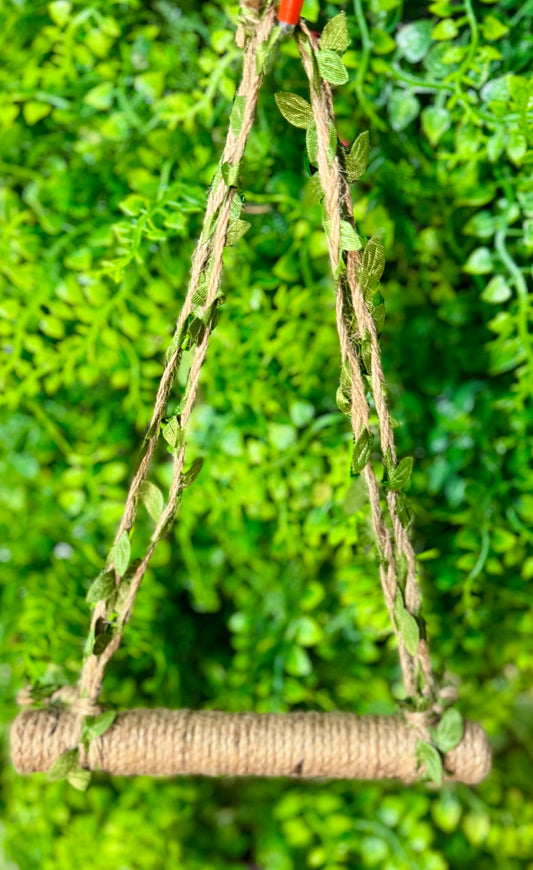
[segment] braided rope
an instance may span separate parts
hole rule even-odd
[[[420,601],[413,547],[398,515],[395,492],[388,492],[385,502],[392,530],[383,517],[379,482],[369,461],[362,472],[369,494],[373,527],[381,556],[379,571],[385,600],[398,641],[400,663],[407,695],[417,698],[417,673],[425,678],[421,693],[431,699],[430,710],[398,717],[359,717],[346,713],[232,714],[188,711],[136,710],[119,713],[108,731],[86,743],[82,738],[85,719],[100,713],[99,697],[106,666],[120,645],[137,594],[157,543],[170,527],[179,509],[184,481],[185,438],[174,451],[174,467],[168,498],[144,555],[125,582],[115,569],[115,584],[123,590],[112,637],[103,650],[92,651],[98,626],[109,622],[111,605],[105,597],[98,601],[93,612],[88,646],[77,687],[65,686],[49,698],[44,709],[22,711],[11,728],[12,758],[19,772],[46,770],[64,753],[77,746],[80,766],[125,775],[194,774],[366,778],[395,777],[412,783],[420,774],[414,750],[418,739],[425,740],[440,714],[426,641],[421,639],[414,655],[407,651],[393,613],[398,586],[398,556],[406,559],[405,605],[409,613],[417,617]],[[152,462],[182,354],[181,340],[191,313],[201,321],[179,415],[179,427],[185,430],[191,415],[220,295],[223,254],[236,191],[220,167],[238,170],[254,118],[262,76],[256,65],[258,47],[270,38],[274,25],[274,7],[269,0],[261,13],[256,9],[261,0],[246,1],[236,38],[244,53],[242,81],[237,92],[245,107],[237,134],[230,125],[218,172],[209,194],[201,237],[193,256],[189,286],[161,379],[142,457],[129,491],[114,546],[131,530],[137,514],[138,500]],[[340,237],[343,214],[353,221],[352,195],[343,173],[342,154],[329,155],[330,126],[335,120],[330,86],[318,76],[313,38],[303,22],[298,48],[310,85],[311,103],[318,139],[318,167],[328,221],[328,245],[336,292],[336,322],[343,364],[347,363],[351,377],[351,421],[356,441],[363,430],[370,432],[371,409],[357,350],[348,323],[353,314],[360,334],[369,336],[371,353],[370,385],[379,424],[381,451],[396,465],[396,452],[388,408],[377,331],[357,278],[361,262],[357,251],[341,252]],[[483,729],[467,721],[460,744],[445,756],[445,777],[472,784],[481,780],[490,768],[490,750]],[[22,707],[33,703],[31,692],[22,689],[17,700]],[[107,567],[113,568],[113,549]]]

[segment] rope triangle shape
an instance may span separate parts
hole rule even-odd
[[[319,43],[303,21],[295,35],[302,64],[309,83],[310,99],[307,132],[316,135],[317,193],[323,205],[324,223],[335,288],[335,316],[342,360],[338,405],[351,419],[354,439],[353,471],[362,475],[368,490],[384,598],[398,642],[400,664],[409,705],[394,717],[360,717],[350,713],[297,712],[280,714],[226,713],[219,711],[161,710],[103,711],[98,701],[106,667],[119,646],[152,554],[176,518],[184,489],[193,482],[200,468],[197,462],[184,471],[188,426],[209,344],[223,298],[221,286],[224,247],[236,241],[249,226],[240,218],[243,202],[236,189],[239,169],[254,119],[265,67],[281,33],[271,1],[260,12],[245,8],[236,38],[244,53],[242,79],[236,95],[223,153],[209,192],[201,236],[193,256],[188,292],[167,355],[148,432],[106,567],[90,588],[87,599],[95,604],[78,687],[63,687],[42,700],[39,708],[31,688],[22,690],[18,699],[23,709],[11,727],[12,760],[19,772],[47,771],[85,789],[92,769],[123,775],[244,775],[316,778],[398,778],[409,784],[436,765],[447,779],[478,783],[490,770],[491,756],[485,733],[478,724],[463,721],[452,707],[445,711],[446,693],[436,689],[422,617],[415,559],[400,495],[406,460],[398,464],[386,394],[373,298],[385,263],[380,240],[371,238],[362,251],[353,223],[353,208],[346,155],[337,142],[331,88],[320,72]],[[161,436],[173,452],[173,473],[166,503],[158,507],[156,526],[141,560],[130,566],[130,538],[141,497],[150,497],[149,470]],[[176,415],[165,417],[184,350],[194,350],[187,382]],[[380,448],[388,483],[385,500],[372,465],[371,416],[377,416]],[[447,720],[448,743],[438,738],[439,726]]]

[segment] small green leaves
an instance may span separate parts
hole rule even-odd
[[[346,51],[350,43],[350,39],[348,33],[345,13],[343,11],[327,22],[320,37],[320,45],[321,49],[330,49],[339,51],[343,53]]]
[[[237,95],[234,100],[229,120],[231,129],[235,136],[238,137],[241,131],[244,118],[244,114],[246,103],[246,98],[243,96]]]
[[[240,164],[238,163],[234,165],[226,161],[226,162],[222,164],[221,171],[222,177],[228,188],[229,187],[236,187],[238,183],[238,179],[240,168]]]
[[[363,246],[362,241],[352,225],[347,220],[341,220],[340,225],[340,246],[343,251],[359,251]]]
[[[48,774],[49,781],[55,782],[65,778],[70,772],[75,770],[78,766],[79,752],[78,748],[74,748],[66,751],[55,760],[49,769]]]
[[[258,75],[268,71],[274,58],[274,51],[281,37],[281,31],[279,26],[275,26],[267,39],[259,45],[256,54],[256,71]]]
[[[114,575],[112,571],[107,570],[100,573],[91,585],[86,595],[86,600],[90,603],[95,603],[108,597],[115,589],[115,584]]]
[[[365,289],[374,289],[379,283],[385,267],[385,257],[383,244],[379,238],[374,236],[368,242],[364,250],[362,261],[362,269],[361,284]]]
[[[428,742],[417,740],[415,748],[415,757],[419,766],[424,765],[428,780],[440,785],[442,781],[443,771],[442,759],[437,749]]]
[[[336,403],[339,410],[343,413],[349,416],[351,413],[351,403],[350,398],[345,395],[339,386],[336,393]]]
[[[433,147],[436,146],[441,138],[451,125],[451,116],[446,108],[434,106],[428,106],[422,112],[421,116],[422,128],[430,143]]]
[[[116,543],[113,547],[111,553],[114,566],[120,576],[124,575],[129,565],[131,550],[130,542],[128,533],[125,529]]]
[[[433,736],[435,744],[443,754],[455,748],[460,742],[462,738],[464,730],[464,721],[459,711],[454,708],[449,708],[442,716],[436,729]]]
[[[174,416],[163,426],[162,433],[163,437],[174,450],[179,451],[185,443],[187,433],[185,428],[181,427],[176,416]]]
[[[204,459],[201,457],[197,457],[192,463],[188,470],[182,473],[181,478],[180,485],[182,489],[189,487],[197,478],[203,465]]]
[[[111,726],[116,718],[117,710],[109,710],[95,717],[85,717],[83,725],[80,739],[87,751],[90,742],[104,734]]]
[[[346,172],[348,180],[350,183],[359,179],[364,173],[368,167],[370,143],[369,142],[369,132],[364,130],[357,138],[353,144],[348,155],[346,157]]]
[[[414,93],[402,90],[395,90],[391,96],[388,105],[390,122],[393,129],[398,132],[402,131],[418,116],[420,109],[420,103]]]
[[[373,445],[370,432],[363,426],[362,432],[354,445],[352,460],[352,471],[356,474],[360,473],[366,466],[370,459]]]
[[[164,508],[164,500],[163,495],[157,486],[148,481],[144,481],[141,487],[140,492],[141,498],[146,509],[150,517],[157,523],[159,520]]]
[[[251,224],[247,221],[238,219],[234,221],[230,221],[226,235],[225,245],[231,246],[240,240],[251,226]]]
[[[70,785],[71,785],[78,790],[84,792],[88,789],[91,778],[91,771],[89,770],[78,767],[66,774],[66,778]]]
[[[348,73],[340,57],[335,51],[328,49],[319,49],[316,54],[319,72],[323,79],[332,84],[340,85],[348,82]]]
[[[408,653],[412,656],[416,655],[420,638],[420,633],[418,624],[414,616],[407,611],[405,607],[402,592],[398,588],[396,594],[394,601],[393,613],[396,626],[406,649]]]
[[[387,488],[391,491],[398,491],[404,489],[409,482],[412,473],[413,461],[412,457],[406,457],[400,461],[400,463],[388,474]]]
[[[294,93],[286,92],[277,92],[274,96],[279,110],[285,119],[291,124],[302,129],[306,129],[312,123],[313,119],[311,105],[305,100]]]

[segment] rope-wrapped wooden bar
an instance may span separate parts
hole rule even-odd
[[[419,777],[414,751],[417,739],[426,736],[422,730],[407,723],[400,717],[361,717],[348,713],[295,712],[266,714],[156,709],[136,709],[118,713],[115,722],[103,735],[90,743],[88,754],[80,745],[80,766],[117,775],[182,775],[365,779],[394,778],[410,783]],[[13,722],[11,730],[11,748],[14,765],[20,773],[46,771],[61,754],[78,744],[79,719],[75,714],[50,708],[22,712]],[[477,723],[465,722],[464,735],[459,745],[444,757],[446,779],[473,785],[482,780],[491,768],[491,753],[485,733]]]

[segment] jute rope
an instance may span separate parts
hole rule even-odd
[[[347,713],[296,712],[279,714],[227,713],[212,711],[138,709],[118,713],[115,722],[106,733],[91,742],[88,753],[80,748],[80,762],[85,767],[118,775],[170,775],[243,776],[364,779],[397,778],[407,783],[418,779],[414,745],[425,730],[407,725],[400,717],[360,717]],[[47,771],[54,760],[76,743],[77,724],[75,715],[48,709],[22,712],[11,727],[12,760],[20,773]],[[467,721],[462,742],[445,757],[445,778],[475,784],[484,778],[490,768],[491,755],[485,735],[479,725]]]
[[[422,693],[433,701],[425,712],[392,717],[360,717],[347,713],[228,714],[217,711],[134,710],[119,713],[109,729],[86,746],[80,741],[85,718],[100,713],[99,699],[105,668],[119,646],[138,591],[156,545],[175,519],[184,485],[185,440],[176,452],[168,499],[144,555],[127,580],[114,629],[110,642],[96,655],[89,646],[77,687],[64,687],[53,694],[43,709],[22,711],[11,726],[12,759],[19,772],[45,771],[67,750],[78,747],[80,766],[122,775],[192,774],[348,778],[394,777],[410,783],[419,776],[414,752],[417,740],[426,740],[442,709],[437,699],[427,645],[422,639],[414,656],[408,653],[394,620],[394,602],[398,587],[398,555],[406,559],[405,607],[416,616],[420,602],[413,548],[398,517],[395,492],[388,492],[386,501],[391,527],[384,520],[380,498],[380,486],[369,461],[362,473],[369,492],[372,521],[381,556],[380,577],[388,610],[398,639],[400,661],[407,695],[417,697],[417,670],[425,676]],[[312,109],[317,131],[319,173],[328,221],[328,244],[332,269],[336,280],[336,321],[343,363],[348,365],[351,378],[351,419],[355,438],[370,427],[371,410],[355,343],[348,327],[351,306],[360,336],[369,335],[371,350],[371,392],[379,423],[381,451],[396,460],[394,440],[386,401],[379,343],[374,323],[357,278],[360,259],[357,251],[341,255],[340,236],[342,215],[353,221],[351,194],[339,155],[329,156],[329,125],[335,121],[330,86],[317,75],[314,38],[302,22],[306,42],[299,40],[300,53],[310,84]],[[152,462],[182,354],[180,340],[192,313],[201,321],[179,416],[179,428],[185,429],[191,416],[219,297],[224,246],[235,203],[235,191],[219,169],[209,195],[201,238],[193,255],[190,284],[158,390],[142,457],[130,489],[114,544],[133,528],[139,497]],[[238,134],[230,126],[220,165],[238,169],[253,122],[262,76],[256,65],[258,47],[268,40],[274,26],[274,8],[270,0],[260,11],[260,0],[247,0],[236,39],[244,51],[242,80],[237,93],[245,102]],[[466,722],[461,743],[444,757],[446,778],[472,784],[481,780],[490,768],[490,749],[481,726]],[[109,603],[101,599],[94,608],[90,636],[93,642],[99,626],[110,623]],[[22,707],[32,704],[32,694],[23,689],[18,700]],[[116,587],[125,582],[115,571]]]

